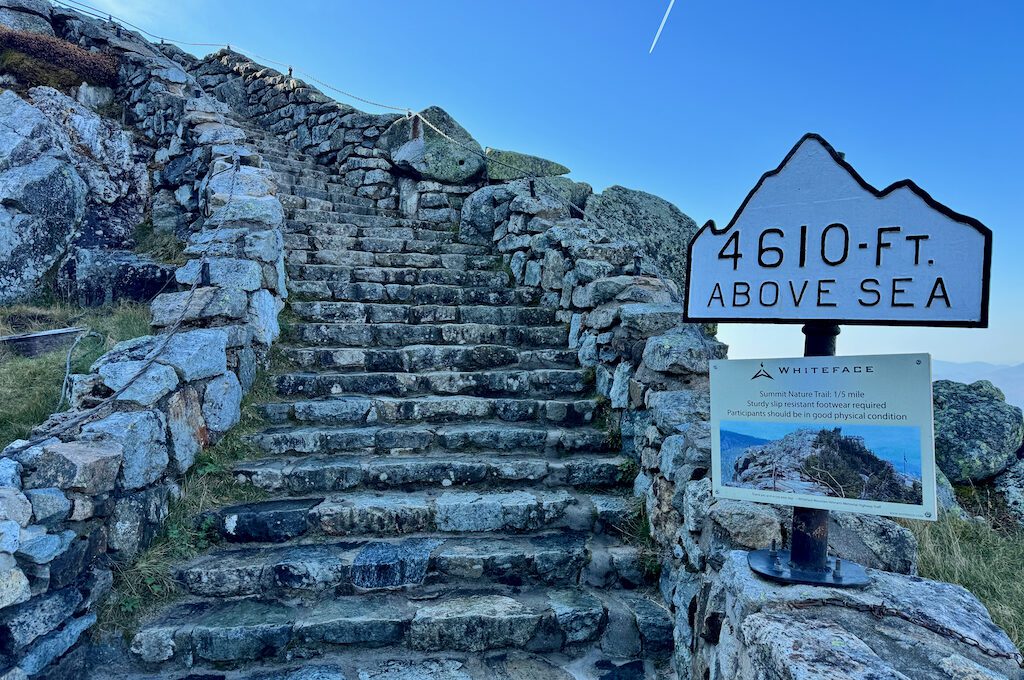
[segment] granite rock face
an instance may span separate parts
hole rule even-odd
[[[978,482],[990,479],[1007,469],[1015,462],[1024,437],[1024,420],[1021,409],[1006,403],[1003,393],[989,382],[982,380],[968,385],[940,379],[933,384],[936,460],[938,466],[953,484]]]
[[[637,241],[652,258],[662,275],[674,281],[680,290],[685,290],[688,244],[698,228],[695,222],[668,201],[648,193],[619,186],[613,186],[587,199],[586,211],[592,215],[615,237]]]
[[[871,584],[863,589],[834,589],[805,586],[780,586],[756,577],[747,566],[745,552],[728,552],[721,570],[705,576],[694,619],[697,646],[690,669],[694,677],[742,680],[760,678],[828,678],[832,679],[907,678],[918,680],[977,678],[1018,678],[1020,671],[1012,657],[1018,651],[1003,632],[991,620],[983,605],[960,586],[870,570]],[[957,640],[957,635],[974,640],[997,656],[988,656]],[[934,630],[952,630],[955,635],[941,635]],[[871,611],[891,612],[875,617]]]
[[[488,178],[493,181],[509,181],[531,176],[548,177],[568,174],[570,169],[558,163],[535,156],[518,152],[487,148],[485,150]]]
[[[49,269],[55,265],[78,234],[85,215],[87,186],[64,151],[61,132],[45,115],[8,89],[0,94],[0,153],[0,303],[10,303],[34,292]]]

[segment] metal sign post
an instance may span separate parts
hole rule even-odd
[[[770,550],[751,551],[748,555],[748,564],[753,571],[773,580],[781,582],[834,586],[863,586],[869,582],[865,569],[855,562],[845,562],[828,556],[829,510],[794,507],[790,538],[791,550],[779,550],[774,544]],[[805,324],[802,329],[805,336],[804,357],[835,356],[837,335],[841,332],[838,324],[820,323]]]

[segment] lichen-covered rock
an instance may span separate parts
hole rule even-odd
[[[86,424],[82,429],[82,439],[98,441],[112,441],[121,445],[124,455],[122,469],[123,488],[130,490],[141,488],[157,480],[167,467],[169,459],[166,442],[165,419],[159,411],[117,412],[102,419]]]
[[[51,36],[55,35],[50,21],[51,11],[49,3],[44,0],[0,0],[0,25],[14,30],[31,32]]]
[[[613,186],[588,198],[585,208],[613,237],[638,241],[643,250],[656,263],[661,274],[673,280],[681,290],[685,290],[686,272],[689,241],[698,229],[696,223],[671,203],[651,194],[618,186]]]
[[[1006,470],[1016,460],[1024,435],[1024,419],[1020,408],[1007,404],[1001,391],[989,382],[982,379],[969,385],[940,379],[933,384],[936,462],[951,482],[957,484],[987,480]]]
[[[727,552],[721,571],[707,573],[694,615],[696,648],[689,670],[693,676],[717,680],[751,680],[763,678],[828,678],[832,680],[865,680],[869,678],[960,679],[968,677],[1004,679],[1019,677],[1019,669],[1010,657],[1019,652],[1003,631],[991,621],[986,608],[961,586],[869,570],[870,584],[864,589],[844,589],[797,585],[781,585],[759,578],[748,568],[744,551]],[[984,654],[975,647],[958,641],[959,637],[977,641],[979,646],[1003,657]],[[942,635],[933,630],[953,631]]]
[[[77,301],[79,305],[88,307],[106,305],[122,300],[148,301],[164,289],[174,276],[174,267],[156,261],[151,257],[126,250],[112,250],[97,248],[74,248],[62,263],[58,273],[57,286],[63,296]]]
[[[434,125],[459,144],[453,143],[420,121],[415,122],[421,133],[417,138],[413,136],[414,120],[404,117],[397,120],[379,137],[377,145],[397,167],[414,173],[420,178],[452,184],[462,184],[478,176],[484,168],[483,149],[475,139],[445,111],[439,107],[431,106],[418,114]]]
[[[701,327],[693,324],[685,324],[648,339],[643,352],[643,361],[646,368],[660,372],[682,375],[707,375],[710,360],[725,358],[728,347],[715,338],[707,336]]]
[[[5,90],[0,95],[0,192],[0,303],[8,303],[27,296],[36,290],[47,271],[57,263],[77,235],[85,213],[87,186],[71,164],[61,146],[61,132],[40,111],[18,97],[13,91]]]
[[[487,148],[485,152],[488,178],[493,181],[508,181],[532,176],[539,177],[547,177],[568,174],[570,169],[560,164],[540,157],[518,152]]]
[[[45,445],[35,462],[33,471],[27,478],[26,485],[30,487],[43,487],[52,486],[62,489],[82,492],[95,495],[113,490],[120,470],[123,458],[123,449],[120,443],[112,442],[72,441]]]

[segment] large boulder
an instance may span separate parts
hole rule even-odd
[[[149,196],[149,178],[145,161],[136,148],[131,134],[112,121],[102,117],[86,106],[50,87],[34,87],[29,92],[32,104],[60,130],[58,140],[67,157],[88,186],[88,203],[84,227],[76,245],[95,245],[117,248],[132,247],[135,228],[143,219]]]
[[[107,250],[95,248],[75,248],[61,265],[57,281],[58,287],[65,298],[76,300],[81,306],[99,306],[121,300],[148,301],[169,286],[174,289],[175,266],[157,262],[148,256],[125,250]]]
[[[681,291],[685,291],[688,245],[698,228],[695,222],[668,201],[648,193],[619,186],[612,186],[600,193],[589,197],[586,204],[586,212],[593,217],[614,237],[636,241],[657,266],[660,274],[674,281]]]
[[[38,289],[45,275],[60,259],[79,232],[85,213],[87,186],[68,159],[60,144],[61,132],[40,112],[9,90],[0,93],[0,186],[0,303],[9,303],[29,296]]]
[[[415,125],[419,127],[419,136],[414,136],[414,119],[406,117],[397,120],[383,133],[378,141],[378,146],[394,165],[421,178],[451,184],[462,184],[480,175],[484,168],[483,149],[477,141],[442,108],[434,106],[421,111],[419,116],[434,125],[455,142],[451,141],[420,121],[415,121]]]
[[[0,26],[16,30],[41,34],[51,36],[55,35],[51,23],[51,6],[46,0],[0,0]]]
[[[488,178],[493,181],[505,181],[519,179],[527,177],[547,177],[563,175],[570,172],[569,168],[558,163],[539,157],[518,152],[487,148],[485,152]]]
[[[998,475],[1015,462],[1024,437],[1024,417],[1020,408],[1007,404],[1003,393],[988,381],[982,380],[968,385],[947,380],[938,380],[933,385],[936,460],[939,467],[953,484],[983,481]]]

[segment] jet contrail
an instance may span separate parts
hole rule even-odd
[[[674,4],[675,0],[670,0],[668,7],[666,11],[650,48],[649,53],[652,53],[660,37]]]

